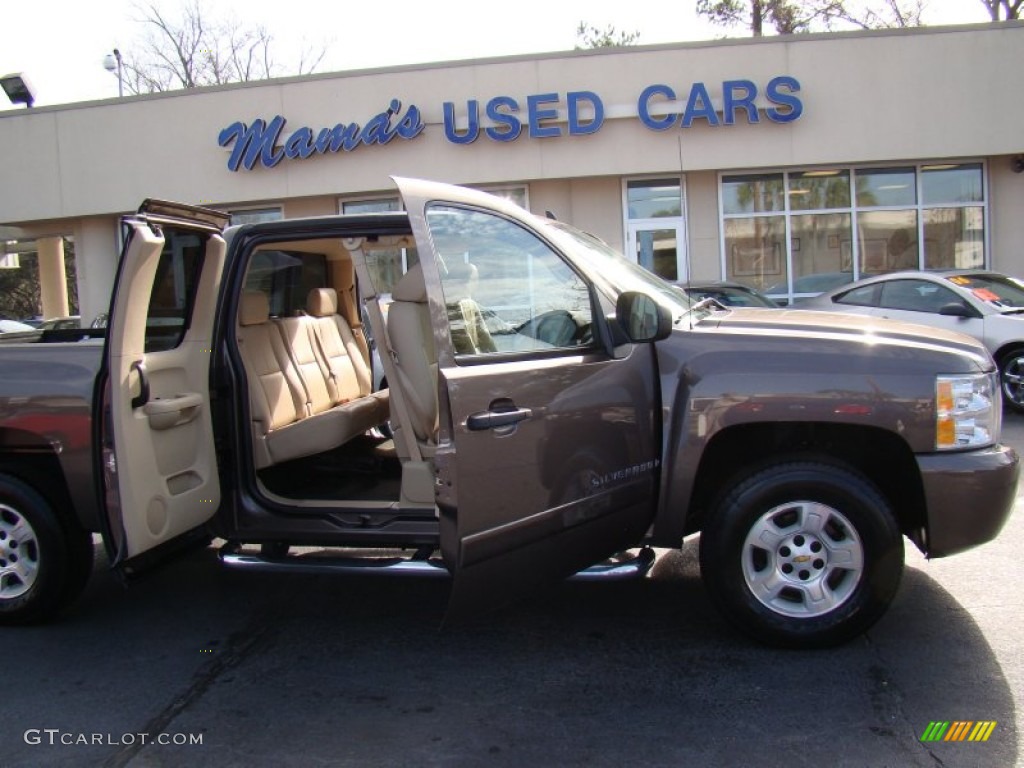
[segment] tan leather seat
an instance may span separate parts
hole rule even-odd
[[[269,320],[269,302],[266,294],[259,291],[246,291],[242,296],[237,333],[238,346],[248,377],[256,467],[261,468],[287,459],[282,450],[273,451],[272,446],[283,432],[306,416],[305,395],[278,330]]]
[[[437,398],[438,372],[437,357],[421,265],[416,264],[396,284],[392,292],[392,303],[388,309],[387,330],[390,346],[394,353],[394,363],[397,382],[392,382],[391,386],[400,385],[409,413],[409,417],[417,442],[427,447],[436,445],[438,426],[438,402]]]
[[[332,288],[314,288],[308,294],[306,311],[311,319],[315,345],[328,386],[328,390],[335,402],[340,403],[360,398],[370,398],[370,403],[374,411],[374,426],[387,420],[389,416],[389,394],[386,390],[372,393],[372,375],[370,366],[363,353],[349,324],[338,312],[337,292]]]
[[[350,366],[347,376],[339,362],[334,363],[340,375],[330,385],[325,375],[326,366],[318,355],[312,326],[315,320],[306,316],[273,320],[269,319],[269,304],[266,295],[258,291],[247,291],[243,297],[239,316],[238,343],[249,383],[256,468],[261,468],[334,449],[380,423],[381,403],[377,398],[360,396],[354,370]]]

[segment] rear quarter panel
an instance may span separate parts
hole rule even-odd
[[[0,346],[0,466],[15,466],[43,453],[56,457],[79,521],[88,530],[97,530],[98,523],[94,489],[91,435],[91,406],[94,383],[102,352],[101,340],[66,344],[14,344]],[[61,478],[51,478],[56,484]]]

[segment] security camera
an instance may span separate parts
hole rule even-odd
[[[1012,161],[1012,169],[1014,173],[1020,173],[1024,172],[1024,155],[1019,155],[1014,157]]]

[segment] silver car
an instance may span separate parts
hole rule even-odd
[[[812,309],[855,313],[926,325],[960,332],[974,337],[984,344],[998,364],[1005,403],[1015,411],[1024,413],[1024,282],[999,273],[981,270],[951,270],[931,272],[917,271],[898,272],[861,280],[824,293],[798,306],[802,309]]]

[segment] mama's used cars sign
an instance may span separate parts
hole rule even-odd
[[[259,117],[248,124],[238,120],[219,132],[218,144],[231,150],[227,167],[232,171],[253,169],[259,164],[271,169],[286,159],[304,159],[329,153],[350,152],[363,145],[386,144],[395,139],[412,140],[428,129],[420,109],[414,104],[404,108],[399,100],[393,99],[385,109],[362,124],[352,122],[316,129],[304,125],[286,134],[286,119],[280,114],[268,121]],[[476,99],[468,100],[461,116],[454,102],[443,102],[443,128],[446,140],[454,144],[471,144],[481,137],[498,142],[516,141],[524,132],[532,139],[594,134],[600,130],[606,118],[606,108],[599,95],[591,91],[570,91],[563,96],[556,92],[528,95],[523,101],[509,96],[497,96],[482,104]],[[656,84],[645,87],[636,100],[635,116],[646,128],[657,131],[690,127],[696,123],[711,126],[731,126],[741,119],[752,125],[765,119],[779,124],[798,120],[804,108],[798,95],[800,84],[793,76],[775,76],[761,89],[751,79],[729,80],[721,83],[721,95],[714,99],[703,82],[692,83],[684,100],[668,85]],[[763,108],[755,103],[760,97]]]

